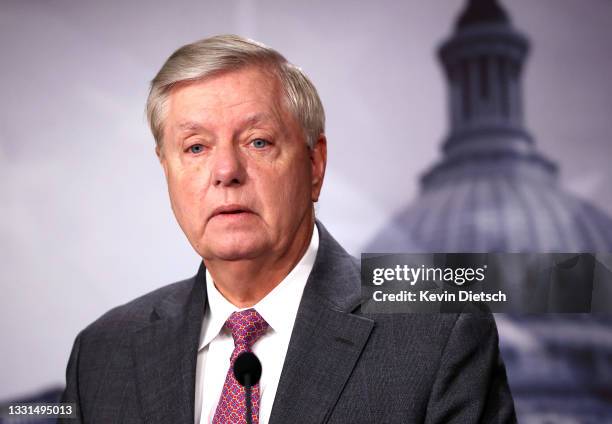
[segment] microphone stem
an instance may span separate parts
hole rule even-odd
[[[251,389],[252,389],[250,380],[250,376],[248,373],[245,377],[245,389],[246,411],[246,424],[252,424],[252,410]]]

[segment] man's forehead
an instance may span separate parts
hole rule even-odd
[[[246,96],[251,97],[271,98],[275,100],[282,91],[282,85],[278,76],[270,71],[257,67],[252,66],[244,68],[217,72],[210,75],[194,80],[188,80],[177,83],[171,88],[170,95],[176,98],[180,97],[197,95],[205,97],[212,101],[216,99],[223,102],[232,103],[237,103]]]
[[[181,82],[172,87],[169,93],[169,104],[171,109],[180,110],[184,109],[188,111],[195,108],[208,109],[220,109],[225,110],[231,108],[241,109],[246,108],[258,109],[263,111],[280,108],[285,98],[279,79],[269,72],[251,67],[246,69],[228,71],[218,74],[214,74],[198,80]]]
[[[273,114],[266,112],[256,112],[242,115],[237,118],[238,125],[245,127],[251,127],[261,125],[269,125],[279,122],[278,118]],[[177,129],[182,132],[201,131],[208,129],[202,119],[185,119],[177,122]]]

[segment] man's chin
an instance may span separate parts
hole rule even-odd
[[[222,248],[213,249],[210,256],[213,258],[218,260],[229,261],[252,260],[262,256],[262,253],[266,250],[261,248],[253,247],[242,245],[243,246],[220,247]]]
[[[257,237],[253,234],[226,234],[223,238],[215,239],[209,236],[208,250],[207,255],[203,255],[214,259],[228,261],[251,260],[264,255],[266,251],[269,251],[268,244],[261,237]],[[210,244],[210,240],[215,240],[216,242]]]

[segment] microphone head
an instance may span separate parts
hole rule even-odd
[[[258,383],[262,372],[262,367],[260,362],[256,355],[251,352],[243,352],[236,358],[233,369],[234,375],[236,379],[242,386],[249,387],[253,386]]]

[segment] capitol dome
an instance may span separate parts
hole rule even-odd
[[[471,0],[458,19],[455,33],[439,47],[439,56],[448,80],[450,111],[450,131],[443,144],[443,158],[421,177],[421,194],[412,204],[402,210],[374,237],[364,250],[370,252],[612,252],[612,220],[595,206],[564,190],[558,183],[558,167],[537,150],[532,136],[524,126],[521,93],[521,73],[529,46],[527,38],[514,29],[507,14],[495,0]]]

